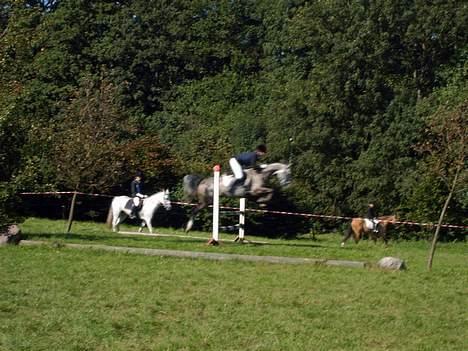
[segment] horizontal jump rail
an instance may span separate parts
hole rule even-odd
[[[342,220],[350,220],[354,218],[361,218],[359,217],[339,216],[307,213],[293,212],[271,210],[251,209],[246,208],[245,212],[261,213],[265,214],[282,215],[297,216],[309,218],[318,218]],[[111,198],[118,195],[113,195],[90,193],[67,191],[55,192],[22,192],[18,194],[20,195],[71,195],[75,194],[79,195],[97,197],[104,197]],[[424,222],[404,221],[391,221],[391,223],[407,225],[413,225],[432,228],[437,226],[437,224]],[[455,229],[468,230],[468,226],[463,225],[445,224],[441,224],[441,227]],[[184,206],[196,206],[195,204],[178,201],[171,201],[172,204]],[[240,209],[236,207],[226,206],[219,206],[220,209],[240,212]]]

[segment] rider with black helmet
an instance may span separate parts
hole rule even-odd
[[[130,218],[135,218],[137,213],[141,208],[143,203],[143,199],[147,197],[147,196],[143,194],[143,174],[141,171],[137,171],[133,180],[132,181],[130,186],[131,190],[131,196],[133,199],[133,204],[130,215]]]

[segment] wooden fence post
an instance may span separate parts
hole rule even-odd
[[[431,246],[427,263],[427,269],[430,271],[432,268],[433,260],[437,242],[443,219],[447,210],[447,209],[456,187],[459,175],[461,171],[461,166],[459,166],[454,177],[450,190],[445,202],[439,218],[435,233],[432,240]]]
[[[68,220],[67,229],[66,231],[67,235],[69,234],[71,229],[74,215],[74,211],[76,202],[76,197],[77,199],[78,192],[75,190],[73,194],[73,195],[70,208]]]

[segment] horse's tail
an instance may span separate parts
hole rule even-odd
[[[106,222],[107,227],[110,228],[112,227],[113,215],[112,206],[112,202],[111,205],[110,205],[107,217]]]
[[[200,176],[194,175],[185,175],[183,179],[183,187],[185,198],[189,201],[195,198],[196,198],[196,194],[198,186],[202,179]]]

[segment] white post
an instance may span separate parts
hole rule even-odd
[[[220,165],[215,165],[213,169],[214,170],[213,189],[213,223],[212,238],[208,242],[208,244],[215,245],[219,244],[219,194],[220,172],[221,168]]]
[[[239,207],[239,228],[238,239],[241,243],[244,239],[244,235],[245,231],[244,232],[245,218],[246,198],[240,198]]]

